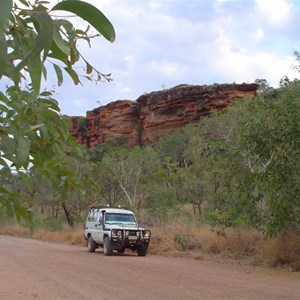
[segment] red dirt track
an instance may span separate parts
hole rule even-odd
[[[0,236],[0,299],[6,300],[11,299],[50,299],[68,299],[72,300],[95,299],[124,299],[129,300],[133,299],[154,300],[180,299],[184,300],[199,299],[286,299],[300,299],[300,274],[258,269],[189,259],[154,256],[139,257],[134,253],[129,252],[122,255],[114,255],[106,258],[98,249],[95,253],[88,253],[85,247],[50,243],[27,239],[4,236]]]

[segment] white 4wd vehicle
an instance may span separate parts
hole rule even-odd
[[[103,254],[106,256],[111,256],[114,249],[119,253],[124,253],[125,249],[128,248],[134,251],[137,251],[138,256],[146,256],[150,240],[151,234],[151,230],[145,230],[139,226],[132,211],[120,208],[100,207],[92,208],[88,214],[84,229],[84,237],[87,241],[87,247],[89,252],[94,252],[99,246],[103,248]]]

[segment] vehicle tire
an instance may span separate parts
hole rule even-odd
[[[88,253],[89,252],[95,252],[95,250],[97,246],[96,242],[93,240],[91,236],[89,236],[87,242]]]
[[[139,246],[137,249],[137,252],[138,256],[146,256],[148,248],[148,245],[141,245],[143,246]]]
[[[125,252],[125,248],[121,248],[123,249],[117,249],[117,251],[119,254],[123,254]]]
[[[109,238],[107,237],[105,237],[103,247],[103,254],[106,256],[111,256],[112,254],[111,244]]]

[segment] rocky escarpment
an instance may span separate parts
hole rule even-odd
[[[103,143],[109,140],[118,140],[131,146],[137,144],[148,145],[156,141],[162,136],[172,133],[188,124],[193,124],[198,122],[200,118],[211,114],[213,110],[222,110],[234,102],[239,99],[245,99],[254,96],[258,86],[255,84],[217,84],[209,86],[180,85],[170,89],[154,92],[140,96],[136,101],[122,100],[112,102],[105,106],[87,112],[86,118],[80,117],[71,117],[72,125],[70,129],[71,134],[76,138],[78,142],[86,144],[90,147]]]

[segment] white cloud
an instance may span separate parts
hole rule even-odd
[[[254,39],[257,41],[259,41],[263,39],[265,35],[263,30],[264,29],[260,28],[253,34]]]
[[[70,80],[65,79],[63,87],[57,89],[57,98],[60,102],[63,113],[71,115],[85,115],[86,111],[115,100],[126,99],[134,100],[144,93],[159,90],[164,86],[169,87],[182,83],[199,85],[217,83],[250,82],[257,78],[264,78],[275,87],[283,76],[287,75],[292,79],[298,75],[292,69],[293,60],[291,51],[299,45],[296,8],[300,9],[300,3],[295,0],[286,1],[280,0],[261,0],[227,1],[223,0],[193,1],[182,0],[172,1],[157,0],[153,1],[127,0],[89,0],[105,14],[115,27],[117,40],[112,44],[101,38],[93,40],[91,49],[86,45],[82,47],[82,51],[93,65],[103,73],[112,73],[113,82],[94,84],[88,82],[82,87],[74,87]]]
[[[227,82],[236,82],[240,83],[245,82],[253,82],[256,78],[266,79],[274,87],[278,86],[280,79],[285,75],[292,79],[299,77],[299,73],[295,72],[292,67],[295,63],[293,55],[287,56],[283,56],[277,53],[271,51],[258,51],[254,53],[249,53],[245,48],[236,49],[232,46],[230,37],[223,35],[219,39],[215,46],[218,48],[214,61],[214,70]]]
[[[153,73],[158,74],[160,74],[164,76],[172,78],[172,77],[176,77],[179,73],[180,66],[178,63],[170,62],[162,62],[155,60],[150,63],[150,69]]]
[[[290,13],[293,6],[289,1],[283,0],[255,0],[255,1],[257,5],[257,9],[258,13],[266,19],[272,25],[279,26],[281,25],[288,20],[289,16]]]
[[[163,6],[162,3],[157,2],[153,1],[149,3],[149,6],[153,9],[157,9],[162,7]]]

